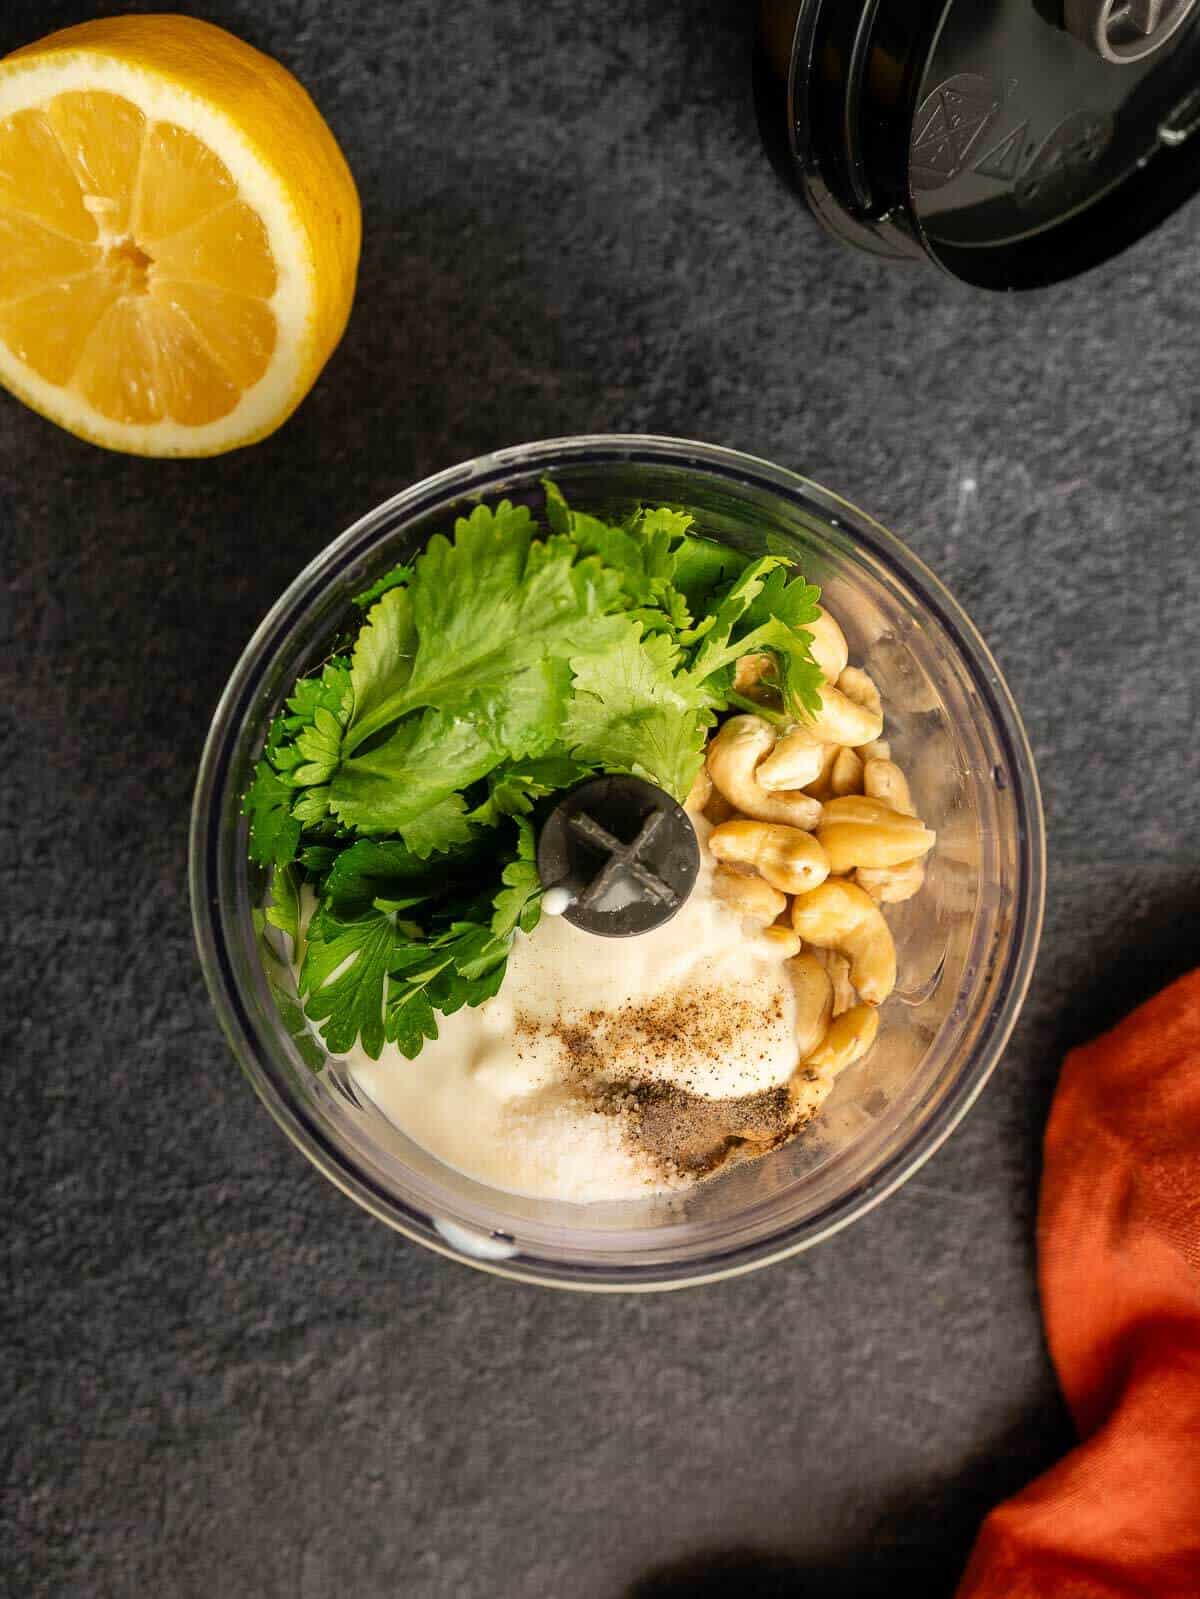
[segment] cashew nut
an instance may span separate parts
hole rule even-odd
[[[803,789],[820,776],[824,761],[825,746],[805,728],[798,727],[790,730],[779,739],[773,750],[761,763],[756,772],[757,779],[762,788],[770,791]]]
[[[922,826],[919,818],[901,813],[882,801],[864,796],[849,795],[833,799],[825,806],[817,836],[829,857],[831,873],[840,874],[858,867],[892,867],[924,855],[932,848],[937,835]]]
[[[776,671],[776,661],[771,655],[763,653],[752,653],[739,658],[736,664],[733,685],[735,692],[758,703],[778,706],[782,704],[782,697],[777,682],[772,682],[771,677]]]
[[[765,958],[787,960],[799,955],[801,948],[801,941],[790,927],[778,924],[763,928],[756,936],[756,948]]]
[[[795,1031],[799,1060],[806,1061],[824,1037],[831,1019],[833,999],[832,987],[828,975],[819,961],[806,952],[797,956],[788,963],[788,971],[793,984],[796,1012]]]
[[[821,770],[814,781],[804,786],[804,792],[823,802],[832,796],[831,784],[832,770],[841,747],[835,744],[821,745],[822,753]]]
[[[847,666],[837,680],[837,686],[840,692],[857,704],[878,715],[882,724],[883,710],[880,692],[874,681],[866,671],[857,667]]]
[[[917,815],[908,782],[901,768],[889,759],[873,759],[866,762],[863,774],[863,791],[867,796],[881,800],[897,811],[909,815]]]
[[[697,773],[683,806],[685,811],[692,814],[702,813],[712,797],[713,785],[706,768],[702,766]]]
[[[769,793],[757,782],[756,767],[775,743],[775,734],[769,723],[756,715],[739,715],[727,720],[709,745],[708,770],[717,789],[741,813],[756,820],[779,823],[808,830],[816,826],[821,814],[821,804],[809,796],[799,792]]]
[[[833,1017],[838,1017],[856,1005],[858,997],[850,980],[850,964],[845,955],[835,949],[820,949],[815,951],[816,958],[821,962],[830,978],[833,991]]]
[[[854,749],[843,747],[838,753],[830,773],[830,786],[833,796],[842,796],[862,793],[864,763]]]
[[[792,1075],[787,1084],[790,1118],[793,1129],[798,1129],[810,1121],[833,1089],[833,1079],[810,1065],[802,1064]]]
[[[803,624],[803,629],[811,634],[810,653],[827,683],[836,683],[848,662],[848,646],[844,633],[835,619],[824,608],[819,608],[817,617],[814,621]]]
[[[789,826],[753,820],[734,820],[717,827],[709,837],[708,845],[713,856],[721,862],[751,868],[775,888],[786,894],[806,892],[825,880],[830,873],[825,851],[811,834]]]
[[[854,874],[854,880],[878,902],[884,904],[901,903],[915,896],[925,882],[925,862],[923,858],[916,858],[892,867],[871,868],[862,866]]]
[[[881,738],[858,748],[857,752],[864,763],[873,760],[891,760],[891,744],[887,739]]]
[[[704,808],[703,815],[706,821],[715,826],[733,818],[738,814],[736,808],[714,787],[712,795]]]
[[[724,866],[718,866],[713,876],[712,888],[714,896],[726,904],[736,913],[769,924],[786,908],[788,898],[760,877],[744,874]]]
[[[870,896],[855,884],[831,878],[809,893],[795,897],[792,906],[792,926],[805,943],[840,950],[850,960],[850,977],[861,998],[869,1005],[880,1005],[893,990],[896,978],[896,957],[893,939],[884,917]]]
[[[938,697],[921,663],[908,645],[890,633],[872,642],[867,658],[869,663],[887,685],[889,704],[899,710],[912,713],[928,712],[938,709]]]
[[[862,867],[855,874],[855,880],[881,904],[905,902],[919,892],[925,881],[925,862],[920,856],[890,867]],[[901,768],[889,759],[875,759],[867,762],[864,771],[864,788],[867,795],[890,804],[894,810],[905,814],[916,815],[908,782]]]
[[[875,1041],[879,1027],[879,1011],[869,1004],[860,1004],[834,1019],[821,1042],[805,1063],[832,1078],[866,1053]]]
[[[825,683],[820,690],[821,707],[806,725],[811,734],[822,742],[854,747],[879,739],[883,726],[882,712],[857,702],[837,687]]]

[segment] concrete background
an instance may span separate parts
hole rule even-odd
[[[1038,1325],[1032,1235],[1040,1134],[1062,1052],[1196,958],[1200,872],[1196,699],[1200,620],[1196,532],[1200,206],[1087,280],[1026,298],[980,297],[928,271],[885,269],[828,244],[779,188],[758,146],[745,73],[749,1],[211,0],[203,12],[280,58],[301,76],[341,139],[362,191],[367,235],[357,308],[343,346],[293,422],[252,452],[206,463],[140,463],[78,444],[0,394],[0,722],[4,1069],[0,1073],[3,1227],[0,1579],[16,1595],[409,1599],[658,1599],[665,1595],[883,1595],[909,1577],[928,1595],[949,1594],[981,1516],[1070,1444]],[[282,586],[347,522],[410,480],[482,450],[534,437],[607,427],[685,434],[738,446],[809,472],[899,530],[963,601],[994,648],[1026,717],[1045,786],[1051,861],[1047,930],[1030,1000],[1002,1067],[964,1127],[896,1198],[816,1252],[746,1279],[666,1298],[577,1299],[501,1283],[417,1251],[362,1214],[306,1165],[252,1099],[212,1022],[191,946],[185,887],[185,826],[197,758],[218,691],[251,630]],[[83,4],[10,0],[0,13],[0,53],[87,14]]]

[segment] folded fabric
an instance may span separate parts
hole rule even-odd
[[[957,1595],[962,1599],[1200,1599],[1200,975],[1199,970],[1178,981],[1105,1036],[1067,1057],[1047,1129],[1038,1232],[1040,1292],[1050,1352],[1082,1442],[1058,1466],[987,1517]]]

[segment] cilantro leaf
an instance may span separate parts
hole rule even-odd
[[[703,638],[691,661],[691,675],[702,680],[717,672],[725,665],[734,662],[744,650],[733,642],[735,630],[757,598],[771,573],[777,568],[786,564],[783,557],[763,557],[747,566],[712,609],[712,625]]]
[[[560,734],[570,688],[571,674],[567,658],[548,657],[513,677],[493,716],[488,718],[490,735],[498,746],[515,758],[540,755],[551,748]]]
[[[529,510],[504,502],[493,512],[483,505],[457,523],[454,543],[436,534],[416,562],[409,588],[391,590],[372,613],[356,648],[355,712],[345,741],[348,753],[413,709],[430,707],[475,721],[503,749],[519,731],[507,709],[519,675],[549,660],[603,647],[614,635],[613,609],[620,580],[596,559],[579,560],[576,546],[559,536],[535,543]],[[533,743],[544,743],[550,716],[548,681],[544,674],[535,685],[539,716]],[[367,636],[379,625],[385,636],[376,643]],[[411,612],[404,613],[397,595],[411,600]],[[411,629],[416,629],[415,653],[410,655]]]
[[[811,635],[779,621],[771,620],[757,627],[738,641],[738,655],[768,651],[774,653],[779,664],[779,673],[784,705],[788,712],[799,718],[818,712],[821,704],[820,689],[825,679],[810,653]]]
[[[410,595],[405,588],[392,588],[371,609],[357,637],[352,656],[351,680],[354,712],[351,728],[360,730],[391,694],[401,692],[409,677],[416,646],[416,635]]]
[[[757,595],[743,613],[739,626],[744,632],[773,620],[781,622],[793,629],[801,629],[808,623],[815,621],[819,613],[820,587],[807,583],[802,575],[790,578],[786,567],[776,567],[768,575]]]
[[[361,610],[369,610],[375,602],[390,590],[403,585],[408,582],[412,574],[412,568],[406,564],[399,564],[391,568],[366,590],[354,596],[352,603]]]
[[[691,615],[686,598],[675,585],[676,545],[685,538],[693,516],[664,507],[654,510],[638,509],[620,526],[569,508],[558,487],[545,479],[548,518],[554,531],[566,534],[584,555],[594,555],[619,576],[627,605],[646,631],[675,631],[690,626]]]
[[[680,799],[685,797],[702,762],[706,730],[711,720],[709,695],[692,674],[678,672],[681,656],[677,645],[663,633],[642,638],[632,625],[619,645],[602,655],[574,660],[575,690],[563,736],[574,757],[610,771],[628,771],[656,783]]]
[[[619,572],[623,587],[633,600],[644,603],[652,598],[651,580],[646,565],[646,552],[638,538],[624,528],[608,524],[588,514],[572,511],[569,515],[569,536],[583,554],[597,556],[609,568]]]
[[[640,537],[653,546],[657,540],[666,540],[657,546],[664,551],[673,547],[676,541],[684,540],[695,521],[694,514],[666,507],[640,510],[634,524]],[[654,575],[673,575],[675,568],[673,563],[670,570],[657,570]]]
[[[558,485],[548,478],[541,479],[545,497],[547,520],[552,532],[561,535],[569,535],[570,527],[570,510],[564,495]]]
[[[689,677],[706,688],[712,704],[720,709],[729,703],[731,668],[742,655],[770,651],[776,656],[785,706],[794,713],[815,712],[819,707],[819,691],[823,679],[809,651],[810,635],[771,614],[761,598],[770,585],[791,614],[807,616],[813,604],[810,588],[799,579],[788,586],[782,572],[790,565],[784,557],[765,556],[748,565],[717,605],[712,625],[699,642],[691,659]]]
[[[688,535],[674,553],[673,583],[676,589],[683,595],[692,615],[701,616],[709,609],[714,595],[742,572],[749,563],[749,558],[726,546],[700,536]]]

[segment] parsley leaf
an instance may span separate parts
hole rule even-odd
[[[399,957],[389,978],[385,1008],[386,1037],[409,1059],[418,1054],[426,1039],[437,1037],[437,1014],[450,1015],[466,1005],[478,1005],[497,994],[503,981],[510,941],[496,938],[489,928],[472,923],[454,923],[443,936],[427,945],[413,945]]]
[[[522,820],[519,825],[517,858],[506,866],[502,874],[503,889],[495,896],[491,931],[496,937],[507,938],[518,928],[527,934],[533,931],[540,917],[540,901],[542,890],[536,864],[536,849],[533,829],[527,821]]]
[[[290,813],[295,791],[289,781],[278,774],[265,756],[257,764],[253,781],[243,801],[243,811],[250,819],[248,848],[251,859],[261,865],[283,867],[294,857],[301,836],[301,823]]]
[[[399,830],[410,849],[421,858],[453,850],[472,839],[472,829],[466,813],[466,802],[460,794],[451,794],[442,799],[405,824]]]
[[[300,890],[298,873],[294,865],[289,864],[275,871],[271,881],[271,903],[266,907],[265,916],[267,922],[289,935],[296,950],[300,946]]]
[[[296,748],[302,760],[290,773],[293,786],[320,785],[326,783],[336,770],[340,759],[342,727],[336,716],[322,705],[315,709],[312,725],[302,730],[296,738]]]
[[[323,788],[338,761],[342,730],[349,718],[353,701],[350,668],[344,660],[335,657],[326,663],[319,675],[299,680],[269,730],[266,746],[242,805],[250,819],[249,856],[261,865],[284,866],[296,853],[304,826],[318,822],[326,815],[328,795]]]
[[[302,727],[313,723],[318,709],[324,709],[332,713],[343,726],[348,717],[353,702],[350,671],[346,660],[336,657],[325,663],[319,676],[299,680],[286,702],[291,714],[284,718],[283,726],[288,733],[294,733]]]
[[[402,956],[388,980],[385,1008],[385,1033],[387,1041],[395,1044],[407,1059],[415,1058],[426,1040],[438,1038],[435,1007],[429,991],[453,964],[453,957],[425,945],[413,945]]]
[[[482,827],[493,827],[505,816],[519,817],[529,815],[537,800],[572,787],[595,770],[594,766],[571,758],[564,754],[551,754],[540,758],[504,763],[488,775],[489,797],[469,813],[468,820]]]
[[[340,922],[323,906],[312,917],[299,983],[307,1016],[325,1025],[320,1029],[328,1049],[336,1055],[350,1050],[358,1038],[369,1057],[378,1059],[385,1040],[384,1001],[388,972],[405,945],[405,931],[399,924],[398,912],[373,909],[350,921]]]
[[[411,906],[445,894],[449,885],[446,865],[422,859],[398,841],[360,840],[339,853],[330,870],[323,889],[323,900],[340,916],[361,912],[379,899]]]
[[[304,847],[299,853],[298,860],[311,878],[324,878],[344,851],[328,845],[312,844]]]
[[[446,846],[436,843],[436,835],[458,833],[457,843],[464,840],[463,805],[440,810],[435,818],[429,813],[497,765],[501,752],[484,740],[472,722],[430,709],[404,721],[370,752],[344,760],[331,785],[330,806],[343,824],[371,832],[398,832],[415,850],[416,842],[408,838],[408,828],[421,839],[425,851]]]
[[[292,815],[305,827],[315,826],[326,820],[330,802],[330,786],[327,784],[303,790],[293,798]]]

